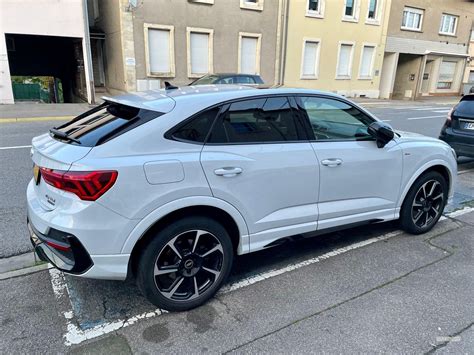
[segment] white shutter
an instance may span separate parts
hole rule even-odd
[[[209,34],[205,33],[190,32],[190,41],[191,73],[194,74],[205,74],[209,73]]]
[[[371,71],[372,67],[373,56],[374,54],[375,48],[370,46],[364,46],[363,49],[362,57],[361,61],[360,74],[359,72],[360,77],[371,77],[372,75]]]
[[[241,73],[252,74],[257,74],[257,47],[258,39],[253,37],[246,37],[242,36],[241,39],[241,67],[240,69]]]
[[[316,76],[316,63],[318,44],[319,43],[315,42],[305,41],[304,44],[303,70],[302,75],[305,76]]]
[[[351,57],[352,45],[344,44],[342,44],[340,48],[339,63],[337,70],[337,75],[340,76],[350,76],[350,63]]]
[[[442,82],[452,82],[455,74],[457,62],[443,61],[440,66],[439,73],[439,81]]]
[[[170,59],[170,30],[163,30],[153,29],[149,28],[148,31],[149,60],[150,68],[151,73],[167,73],[171,72]]]

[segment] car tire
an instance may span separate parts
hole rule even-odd
[[[448,184],[445,178],[439,173],[435,171],[431,171],[422,175],[415,181],[405,197],[400,213],[400,223],[403,230],[412,234],[421,234],[427,232],[433,228],[441,216],[447,201],[448,189]]]
[[[208,217],[188,217],[176,221],[158,231],[152,240],[144,249],[139,261],[137,273],[137,283],[140,290],[149,301],[161,309],[172,311],[185,311],[202,305],[218,291],[226,280],[231,270],[233,259],[233,246],[229,235],[225,228],[218,222]]]

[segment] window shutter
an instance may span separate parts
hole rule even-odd
[[[149,47],[149,57],[150,71],[153,73],[167,73],[171,72],[170,59],[170,30],[165,30],[151,29],[151,27],[148,31]]]
[[[339,66],[338,67],[337,74],[340,76],[349,76],[350,74],[350,59],[352,47],[352,45],[342,44],[340,48]]]
[[[251,37],[241,37],[241,73],[252,74],[257,74],[257,43],[258,39]]]
[[[205,33],[190,32],[190,42],[191,70],[192,74],[207,74],[209,71],[209,34]]]
[[[316,74],[316,59],[317,55],[318,43],[316,42],[312,42],[306,41],[308,42],[305,42],[304,54],[303,63],[303,76],[315,76]]]
[[[363,49],[361,64],[360,72],[360,76],[363,77],[369,77],[372,75],[371,71],[373,56],[375,48],[373,47],[368,46],[364,46]]]

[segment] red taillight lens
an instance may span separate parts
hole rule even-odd
[[[118,171],[69,171],[69,172],[44,168],[40,168],[41,172],[41,175],[45,182],[59,189],[71,192],[77,195],[81,200],[94,201],[96,200],[112,187],[116,180],[118,175]]]

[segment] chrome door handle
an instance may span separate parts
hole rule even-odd
[[[332,158],[330,159],[326,159],[321,161],[321,164],[325,166],[332,167],[340,166],[343,162],[342,159],[336,158]]]
[[[214,173],[219,176],[228,177],[233,177],[243,172],[242,168],[238,167],[223,167],[225,168],[220,168],[215,170]]]

